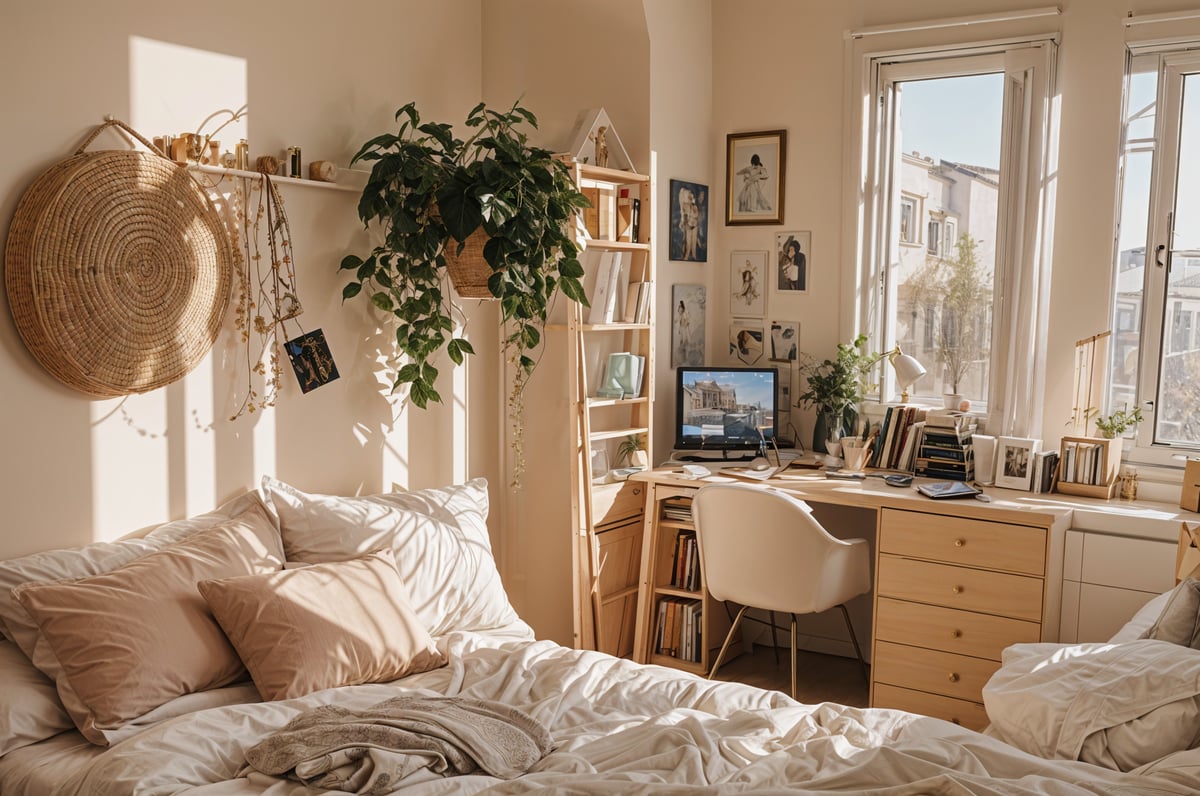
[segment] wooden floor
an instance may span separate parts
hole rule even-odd
[[[855,659],[801,650],[798,654],[797,700],[804,703],[834,702],[857,707],[867,707],[869,700],[869,689],[859,661]],[[769,646],[756,645],[752,653],[744,653],[721,666],[716,679],[742,682],[790,694],[790,679],[789,648],[780,647],[778,666]]]

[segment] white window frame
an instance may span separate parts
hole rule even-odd
[[[1045,352],[1038,344],[1046,335],[1051,245],[1057,115],[1055,96],[1057,33],[1047,33],[1016,39],[968,43],[949,40],[937,47],[895,48],[880,40],[853,42],[855,70],[849,117],[852,130],[858,131],[858,145],[850,149],[847,181],[863,190],[846,192],[852,207],[847,213],[846,244],[859,263],[857,278],[851,285],[852,328],[843,330],[843,337],[865,331],[874,350],[888,351],[896,344],[887,320],[895,315],[895,292],[888,283],[888,261],[898,227],[897,186],[892,174],[895,140],[890,131],[896,120],[893,85],[907,78],[979,74],[982,59],[991,59],[994,69],[1006,75],[1001,186],[996,255],[996,287],[986,427],[990,433],[1040,437],[1045,376]],[[898,392],[892,372],[882,368],[878,401],[896,400]]]
[[[1200,31],[1193,26],[1195,32],[1185,40],[1133,42],[1128,45],[1127,80],[1135,55],[1154,54],[1158,56],[1158,81],[1156,98],[1150,194],[1142,302],[1136,401],[1142,406],[1145,419],[1135,431],[1132,450],[1127,450],[1128,460],[1141,464],[1177,467],[1179,455],[1193,455],[1200,450],[1200,444],[1156,441],[1157,418],[1155,413],[1164,347],[1170,352],[1175,342],[1174,318],[1168,316],[1166,299],[1173,234],[1171,227],[1178,176],[1179,135],[1181,125],[1183,76],[1200,73]],[[1112,323],[1117,324],[1116,282],[1119,268],[1119,246],[1114,245]],[[1122,153],[1126,150],[1127,132],[1122,130]],[[1191,323],[1190,335],[1196,334],[1194,318]],[[1163,260],[1164,268],[1156,265],[1157,259]],[[1124,161],[1122,157],[1122,180],[1124,176]],[[1159,255],[1159,245],[1165,247]]]

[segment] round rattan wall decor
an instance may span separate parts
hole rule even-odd
[[[111,120],[97,127],[73,156],[54,165],[37,178],[21,198],[12,221],[5,252],[5,277],[8,298],[18,331],[34,357],[61,382],[90,395],[110,397],[149,391],[178,380],[199,364],[215,342],[230,297],[233,257],[229,235],[216,208],[185,168],[158,154],[152,145],[122,122]],[[115,124],[146,145],[150,152],[124,150],[84,151],[100,131]]]

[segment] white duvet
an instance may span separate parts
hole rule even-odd
[[[547,642],[515,641],[501,644],[476,634],[452,633],[440,640],[451,661],[448,667],[393,683],[334,689],[283,702],[238,704],[208,709],[160,723],[106,750],[91,746],[70,732],[0,758],[0,792],[7,796],[104,796],[188,793],[197,796],[299,796],[313,792],[291,781],[245,772],[244,751],[304,710],[326,703],[362,709],[410,688],[494,700],[521,707],[548,728],[557,746],[530,773],[510,782],[479,775],[442,779],[422,770],[399,783],[400,794],[517,793],[536,787],[571,793],[682,792],[706,786],[710,792],[760,792],[888,794],[1194,794],[1200,781],[1200,752],[1179,753],[1145,768],[1153,773],[1121,773],[1080,762],[1042,760],[1001,742],[942,721],[889,710],[797,704],[784,695],[734,683],[713,683],[665,668],[642,666],[594,652],[572,650]]]

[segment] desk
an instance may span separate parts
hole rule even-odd
[[[999,666],[1001,650],[1011,643],[1058,640],[1064,539],[1074,507],[1058,501],[1059,495],[1036,495],[1006,490],[988,490],[994,501],[930,500],[910,488],[890,487],[878,478],[861,481],[836,480],[802,473],[763,481],[763,487],[785,490],[808,502],[870,509],[875,515],[876,550],[873,593],[871,705],[898,708],[942,718],[978,729],[988,724],[982,705],[981,687]],[[696,590],[673,584],[679,538],[695,532],[685,512],[693,493],[708,481],[684,479],[678,470],[658,469],[631,477],[646,484],[641,571],[635,634],[635,659],[706,674],[728,627],[726,616],[701,583]],[[690,603],[702,611],[702,640],[691,662],[655,651],[655,631],[661,603]]]

